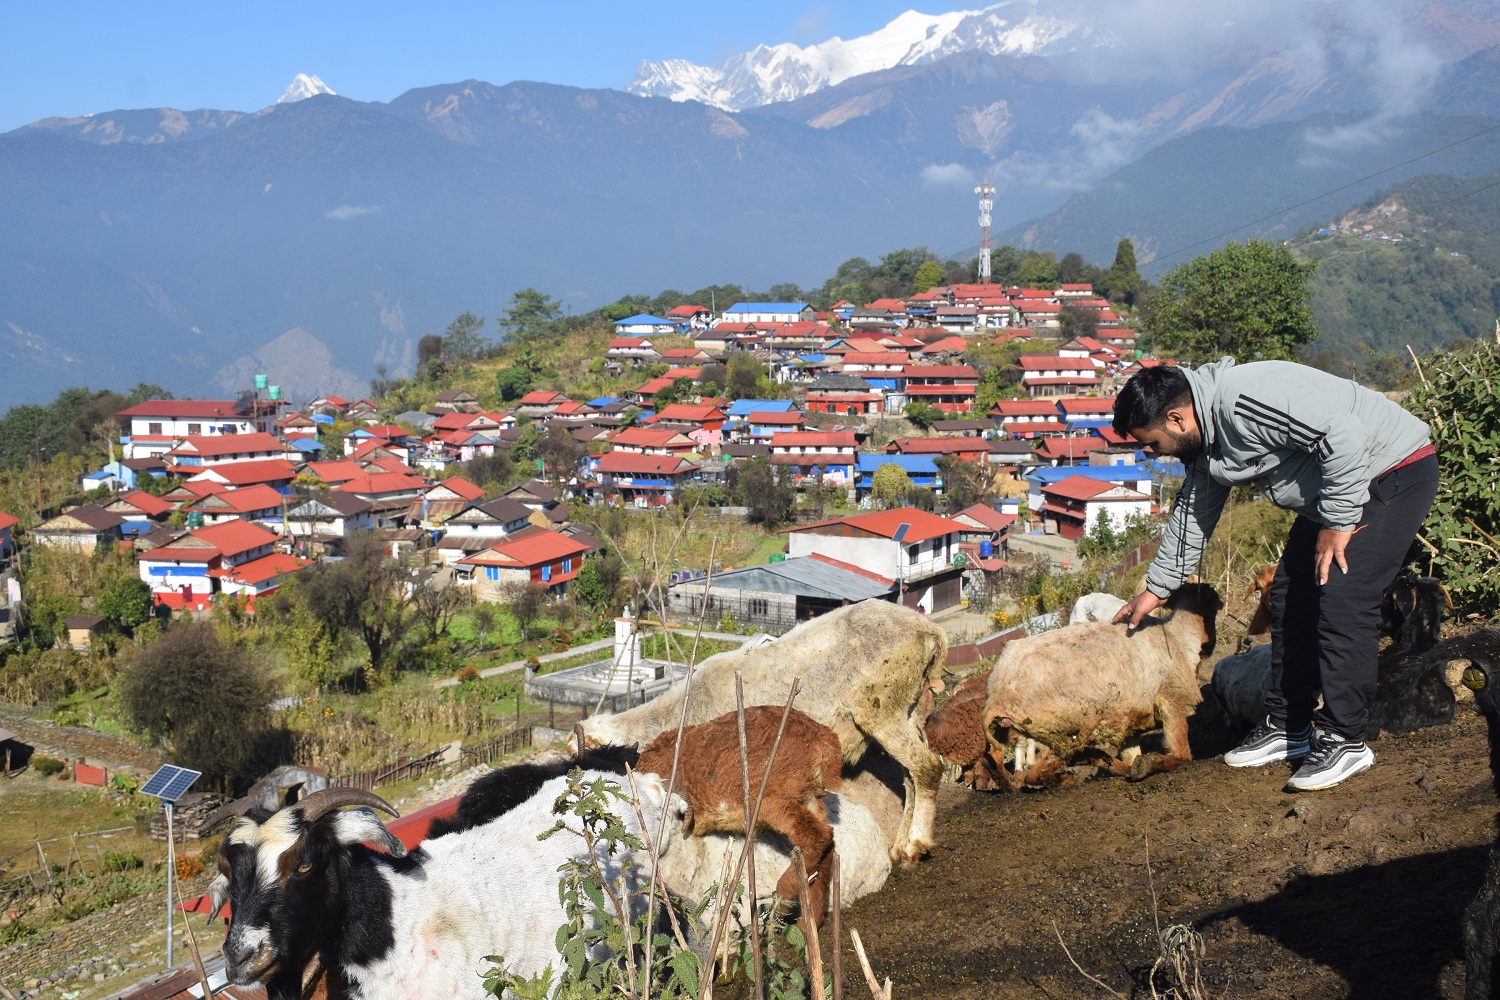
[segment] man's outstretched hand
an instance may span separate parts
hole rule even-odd
[[[1127,622],[1128,628],[1132,630],[1137,627],[1145,616],[1164,604],[1165,600],[1147,590],[1137,595],[1124,605],[1116,614],[1112,620],[1113,623]]]

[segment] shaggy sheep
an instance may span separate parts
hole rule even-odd
[[[750,648],[717,654],[698,665],[686,716],[689,725],[707,721],[735,708],[735,673],[742,675],[746,705],[785,705],[794,677],[802,686],[797,707],[836,732],[845,764],[857,763],[871,743],[880,745],[905,771],[906,797],[902,825],[891,847],[893,858],[907,863],[928,852],[935,843],[936,798],[943,772],[942,760],[927,747],[923,733],[933,690],[941,690],[947,650],[946,634],[922,615],[899,605],[872,600],[837,609],[800,625],[778,639]],[[656,699],[617,715],[598,715],[581,723],[585,744],[638,746],[677,726],[687,688],[681,681]]]
[[[1201,699],[1196,666],[1215,644],[1215,618],[1221,606],[1219,595],[1208,585],[1190,584],[1180,588],[1168,603],[1173,613],[1167,619],[1146,619],[1134,630],[1108,623],[1086,623],[1010,642],[1003,648],[990,675],[983,724],[993,746],[1003,747],[1012,731],[1035,739],[1067,764],[1080,754],[1102,755],[1110,771],[1139,779],[1155,771],[1168,770],[1191,758],[1186,721]],[[1144,754],[1127,763],[1120,755],[1138,744],[1137,737],[1159,725],[1163,728],[1166,755]]]
[[[822,799],[826,791],[841,785],[841,749],[833,731],[794,708],[789,713],[757,816],[757,829],[777,832],[802,852],[809,878],[809,920],[818,927],[824,918],[833,857],[834,832],[824,812]],[[673,788],[688,803],[682,818],[682,832],[689,837],[718,833],[743,833],[746,823],[737,713],[728,713],[708,722],[682,729],[679,756],[679,732],[672,728],[660,734],[641,751],[636,769],[666,777],[673,773],[674,755],[679,757]],[[745,709],[745,745],[752,798],[757,792],[781,724],[782,710],[771,706],[753,706]],[[798,901],[798,873],[789,865],[777,885],[777,894],[790,903]]]

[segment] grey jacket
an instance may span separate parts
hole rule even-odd
[[[1239,365],[1227,358],[1185,372],[1192,391],[1196,418],[1203,435],[1204,452],[1187,466],[1185,482],[1176,499],[1157,554],[1146,575],[1146,587],[1158,597],[1167,598],[1195,570],[1232,486],[1254,486],[1279,507],[1294,510],[1328,528],[1351,531],[1358,526],[1372,480],[1430,442],[1428,425],[1379,393],[1322,371],[1289,362],[1267,361]]]

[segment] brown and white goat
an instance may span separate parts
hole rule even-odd
[[[931,709],[931,690],[942,690],[947,650],[946,634],[920,613],[885,601],[871,600],[840,608],[803,623],[775,641],[715,655],[698,665],[690,695],[685,683],[679,683],[655,699],[617,715],[596,715],[579,723],[586,746],[640,746],[678,724],[684,698],[688,698],[687,724],[703,723],[735,708],[735,674],[742,675],[745,704],[784,706],[794,677],[800,684],[799,708],[837,733],[845,765],[858,763],[875,743],[904,771],[905,796],[902,820],[891,848],[892,859],[912,863],[935,844],[936,799],[943,773],[943,761],[927,747],[922,728]]]
[[[757,830],[773,830],[801,851],[809,878],[809,919],[818,927],[824,918],[834,852],[834,832],[823,805],[824,792],[840,787],[842,762],[839,740],[832,730],[793,708],[787,715],[785,731],[778,747],[757,818]],[[641,751],[636,769],[667,777],[673,772],[674,755],[678,757],[674,789],[689,805],[682,824],[684,834],[697,837],[715,833],[743,834],[746,826],[737,713],[727,713],[713,720],[682,729],[680,744],[676,728],[661,733]],[[746,752],[752,797],[757,793],[781,723],[782,710],[772,706],[752,706],[745,709]],[[792,866],[778,879],[777,894],[791,902],[798,900],[798,878]]]
[[[983,725],[993,747],[1002,748],[1013,732],[1036,739],[1066,764],[1085,754],[1104,758],[1105,768],[1138,780],[1156,771],[1165,771],[1191,759],[1187,720],[1201,700],[1196,666],[1215,646],[1215,618],[1222,604],[1217,593],[1208,585],[1190,584],[1179,589],[1167,603],[1173,613],[1166,619],[1147,618],[1134,630],[1110,623],[1084,623],[1006,643],[989,677]],[[1163,729],[1166,754],[1143,754],[1129,762],[1120,755],[1138,747],[1138,736],[1159,726]]]

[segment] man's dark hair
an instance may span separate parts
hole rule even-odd
[[[1191,389],[1185,374],[1179,367],[1162,364],[1141,370],[1132,376],[1116,398],[1112,425],[1116,433],[1127,437],[1133,429],[1155,427],[1164,420],[1168,410],[1192,402]]]

